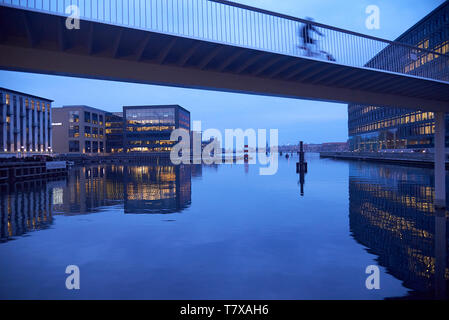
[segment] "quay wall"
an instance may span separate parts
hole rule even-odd
[[[434,167],[434,154],[432,153],[390,152],[320,152],[320,158],[329,158],[347,160],[365,161],[369,161],[391,163],[399,164],[404,165],[408,165],[428,167]],[[449,169],[449,158],[446,154],[446,169]]]

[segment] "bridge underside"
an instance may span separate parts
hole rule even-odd
[[[326,61],[289,56],[228,45],[88,21],[81,21],[80,30],[68,30],[65,26],[65,17],[0,6],[0,69],[100,79],[204,89],[327,101],[345,103],[354,103],[449,112],[449,84],[443,82],[363,68],[349,67]]]

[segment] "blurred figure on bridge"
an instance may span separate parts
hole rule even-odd
[[[302,46],[299,48],[305,50],[306,56],[313,57],[322,57],[324,56],[327,60],[331,61],[335,61],[335,59],[332,55],[327,52],[320,50],[319,49],[317,42],[312,36],[313,31],[320,36],[325,36],[318,29],[313,26],[311,22],[315,19],[308,17],[306,17],[307,22],[300,28],[300,35],[302,39]]]
[[[321,32],[314,27],[311,23],[314,19],[309,17],[306,17],[306,21],[311,21],[306,23],[301,27],[300,32],[300,34],[302,38],[303,45],[303,49],[307,51],[307,56],[312,56],[314,51],[316,51],[317,44],[316,46],[317,41],[311,36],[312,32],[314,32],[321,36],[324,36]],[[315,46],[315,50],[313,50],[312,46]]]

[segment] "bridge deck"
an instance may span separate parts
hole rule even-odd
[[[347,102],[415,108],[434,111],[449,111],[449,86],[448,82],[362,67],[347,66],[327,60],[293,56],[173,35],[142,30],[92,21],[82,21],[80,30],[68,30],[65,26],[65,17],[61,16],[9,7],[0,6],[0,68],[5,69],[96,78],[228,91],[232,91],[341,102]]]

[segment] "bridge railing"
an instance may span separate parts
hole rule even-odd
[[[1,5],[20,7],[31,10],[69,16],[76,12],[68,6],[76,6],[81,19],[89,20],[180,36],[281,54],[318,59],[355,67],[365,67],[449,82],[449,44],[436,48],[432,48],[425,44],[419,47],[378,38],[302,19],[223,0],[0,0]],[[305,26],[312,27],[317,31],[310,32],[317,43],[305,43],[302,31]]]

